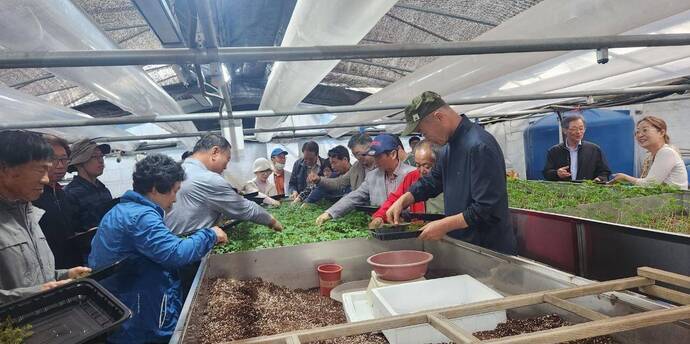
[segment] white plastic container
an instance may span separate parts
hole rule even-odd
[[[413,313],[421,311],[466,304],[482,301],[503,298],[500,294],[468,275],[450,277],[421,281],[373,289],[373,310],[375,318]],[[451,341],[448,338],[429,325],[425,324],[383,331],[388,341],[393,344],[442,343]],[[455,325],[471,333],[486,330],[493,330],[499,323],[507,321],[505,310],[496,312],[451,319]]]
[[[375,319],[374,315],[372,303],[369,301],[368,292],[365,290],[361,291],[357,291],[342,294],[343,306],[347,321],[350,322],[355,322]]]

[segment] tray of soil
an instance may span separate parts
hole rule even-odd
[[[418,237],[421,233],[421,229],[424,224],[415,222],[415,223],[388,224],[385,224],[381,227],[376,229],[370,230],[373,237],[379,240],[392,240],[412,238]]]
[[[22,299],[0,307],[0,319],[11,318],[17,327],[23,327],[30,325],[31,336],[25,339],[24,343],[58,343],[65,344],[103,341],[108,334],[115,330],[127,319],[131,316],[131,311],[111,294],[96,282],[90,279],[81,279],[74,282]]]
[[[222,278],[207,281],[207,299],[195,306],[194,314],[185,334],[184,342],[208,344],[280,333],[346,323],[346,318],[341,304],[331,298],[320,296],[318,288],[306,290],[294,290],[258,279],[242,281]],[[378,344],[388,343],[382,334],[363,334],[355,336],[345,337],[322,341],[317,343]],[[189,339],[190,334],[195,337]]]
[[[355,209],[361,211],[370,215],[374,213],[378,210],[378,207],[374,206],[366,206],[359,205],[355,206]]]

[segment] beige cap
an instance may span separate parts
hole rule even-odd
[[[272,166],[271,162],[267,159],[262,157],[255,160],[253,164],[253,172],[259,172],[268,170],[272,170]]]
[[[97,145],[94,141],[88,139],[84,139],[77,142],[70,146],[71,153],[70,160],[67,171],[70,172],[76,172],[76,165],[84,163],[90,160],[93,153],[94,149],[100,149],[104,155],[110,153],[111,149],[110,145],[106,144]]]

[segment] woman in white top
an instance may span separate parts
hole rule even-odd
[[[621,173],[616,174],[613,181],[625,181],[637,185],[664,184],[677,186],[683,190],[688,190],[688,177],[686,168],[680,155],[676,150],[669,145],[670,139],[667,133],[667,125],[663,119],[653,116],[646,116],[638,122],[635,134],[636,139],[640,146],[648,151],[648,155],[645,161],[641,177],[637,178]]]
[[[270,205],[279,205],[280,202],[271,198],[270,196],[274,196],[278,194],[275,185],[267,180],[272,172],[272,165],[270,161],[265,158],[257,158],[253,164],[253,171],[255,175],[255,178],[247,182],[242,189],[243,193],[259,192],[259,197],[263,197],[264,199],[263,203]]]

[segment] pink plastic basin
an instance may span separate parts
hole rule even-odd
[[[402,250],[398,251],[390,251],[377,254],[371,256],[366,260],[374,269],[379,278],[391,281],[405,281],[419,278],[425,275],[429,262],[433,259],[433,255],[427,252],[412,250]]]

